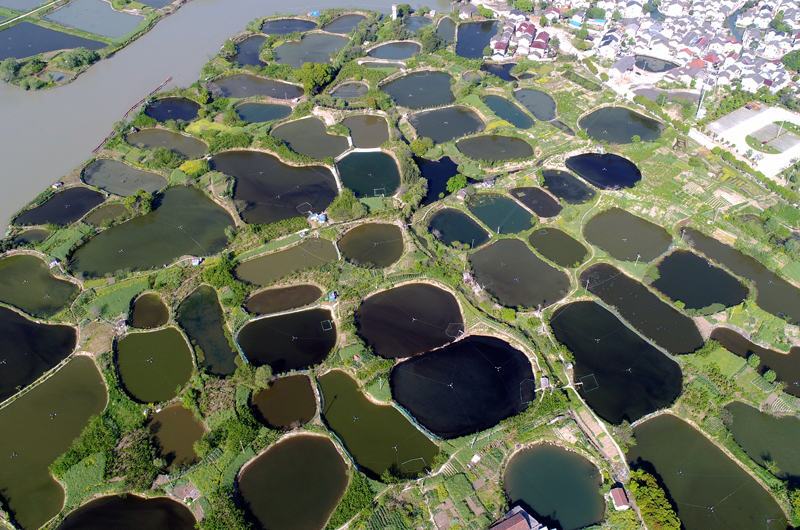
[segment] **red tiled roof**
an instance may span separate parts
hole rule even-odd
[[[530,530],[530,526],[525,518],[522,514],[517,514],[500,522],[494,526],[490,527],[490,530]]]
[[[706,62],[700,59],[694,59],[687,64],[687,66],[692,67],[697,67],[702,69],[706,64]]]
[[[613,489],[610,491],[612,498],[615,507],[625,507],[630,506],[625,493],[623,489],[618,487]]]

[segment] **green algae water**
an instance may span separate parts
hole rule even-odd
[[[215,289],[205,285],[197,289],[184,300],[179,307],[176,319],[181,328],[186,332],[195,350],[199,364],[205,368],[211,374],[219,376],[227,376],[233,374],[236,369],[235,359],[237,355],[225,332],[225,323],[223,313]]]
[[[133,310],[131,316],[131,325],[136,328],[143,329],[148,329],[157,328],[167,324],[169,317],[169,311],[157,293],[148,293],[137,298],[133,305]]]
[[[265,286],[280,278],[291,274],[296,271],[319,266],[338,259],[338,255],[333,243],[327,240],[315,238],[285,250],[244,262],[236,267],[235,274],[242,280],[257,285]]]
[[[402,230],[394,224],[378,223],[368,223],[359,225],[346,232],[338,244],[344,258],[353,263],[357,263],[364,267],[375,268],[383,268],[394,264],[402,255],[405,248]]]
[[[48,265],[41,259],[32,255],[15,255],[0,260],[0,301],[16,307],[35,317],[46,318],[53,316],[63,309],[78,290],[78,286],[70,282],[54,277]]]

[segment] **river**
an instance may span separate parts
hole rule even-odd
[[[351,2],[339,0],[314,0],[288,5],[277,0],[192,0],[176,13],[162,20],[147,34],[109,59],[94,65],[69,85],[37,92],[28,92],[0,82],[0,156],[4,186],[0,199],[0,219],[7,222],[13,213],[22,207],[48,186],[81,165],[131,106],[144,97],[169,77],[174,79],[165,89],[189,85],[199,78],[201,67],[217,53],[224,40],[243,30],[251,19],[281,13],[301,13],[335,7],[366,8],[386,13],[390,10],[391,0]],[[447,0],[438,0],[430,7],[443,11],[449,11]]]

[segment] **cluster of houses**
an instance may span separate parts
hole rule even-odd
[[[492,36],[490,43],[492,60],[502,60],[510,58],[526,58],[534,60],[544,59],[549,53],[550,36],[546,31],[538,30],[534,22],[533,15],[525,13],[518,9],[512,9],[509,13],[505,15],[505,21],[502,28],[502,33]],[[468,20],[477,14],[477,8],[470,3],[459,6],[459,18]]]

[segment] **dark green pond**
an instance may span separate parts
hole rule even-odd
[[[315,22],[297,19],[279,19],[277,20],[271,20],[263,23],[261,27],[261,32],[270,35],[284,35],[296,32],[305,32],[313,29],[317,26]]]
[[[365,223],[357,226],[347,231],[338,243],[342,256],[352,263],[356,263],[363,267],[376,268],[383,268],[392,265],[404,254],[404,242],[402,230],[394,224],[374,223]]]
[[[550,527],[566,530],[574,530],[590,526],[603,520],[605,508],[605,502],[598,490],[602,480],[598,469],[588,460],[574,452],[555,446],[542,444],[534,446],[516,453],[508,462],[503,479],[503,487],[512,504],[521,506],[538,521]]]
[[[280,278],[291,274],[297,271],[309,268],[318,267],[327,263],[338,260],[338,255],[335,247],[330,241],[322,239],[311,239],[301,244],[282,251],[271,254],[245,262],[236,267],[235,273],[237,277],[251,284],[265,286]]]
[[[0,259],[0,301],[18,308],[35,317],[44,318],[50,317],[61,311],[79,290],[78,286],[70,282],[54,277],[48,265],[41,259],[32,255],[17,255]]]
[[[437,28],[437,32],[442,39],[447,43],[449,43],[455,40],[456,27],[456,23],[449,17],[443,17],[439,22]]]
[[[60,511],[64,502],[64,491],[56,480],[52,478],[47,467],[66,450],[87,424],[90,416],[103,412],[107,401],[106,389],[101,375],[91,358],[79,355],[69,362],[46,381],[0,411],[0,453],[3,457],[3,466],[0,475],[0,488],[4,503],[17,524],[26,529],[39,528]]]
[[[438,160],[432,160],[414,157],[414,160],[421,172],[421,176],[427,180],[428,184],[428,192],[421,205],[426,206],[440,199],[439,194],[448,195],[447,188],[447,181],[458,173],[458,165],[449,157],[443,157]]]
[[[233,224],[233,220],[228,212],[210,199],[201,191],[191,187],[178,186],[167,189],[155,202],[154,211],[111,228],[95,236],[77,250],[72,257],[70,268],[77,273],[98,276],[124,269],[144,270],[165,265],[184,255],[207,256],[221,251],[227,243],[225,229]]]
[[[260,58],[261,47],[266,40],[264,36],[254,36],[243,40],[236,45],[237,51],[236,55],[230,58],[230,62],[235,63],[241,66],[248,66],[246,65],[261,67],[266,64]]]
[[[298,41],[287,42],[274,49],[277,58],[275,62],[279,64],[286,64],[295,68],[301,68],[304,63],[330,63],[330,54],[335,54],[344,47],[348,43],[348,39],[337,35],[319,34],[311,34]]]
[[[481,22],[460,23],[457,28],[456,55],[469,59],[479,59],[483,57],[483,49],[490,44],[490,38],[498,33],[498,22],[492,20]]]
[[[174,398],[190,378],[193,370],[192,353],[182,335],[175,328],[167,328],[159,331],[131,334],[118,341],[116,345],[116,361],[121,384],[134,399],[142,403],[160,403]]]
[[[3,30],[4,45],[0,50],[0,61],[9,58],[21,58],[28,57],[42,53],[81,47],[91,50],[99,50],[107,46],[106,43],[75,36],[62,32],[39,26],[29,22],[21,22]],[[37,0],[36,5],[41,4]],[[30,9],[24,9],[24,13]]]
[[[374,352],[384,358],[404,358],[435,349],[452,341],[462,333],[464,327],[460,309],[457,301],[451,293],[429,284],[408,284],[374,294],[366,299],[357,310],[355,319],[359,334]]]
[[[194,348],[199,365],[206,369],[207,373],[224,377],[235,373],[237,352],[229,340],[222,310],[215,289],[209,286],[205,285],[197,289],[184,300],[178,308],[176,319],[181,328],[186,332]]]
[[[35,245],[44,241],[50,236],[50,232],[46,230],[36,229],[30,229],[22,232],[15,236],[12,242],[15,247],[30,245]]]
[[[314,285],[293,285],[288,287],[269,289],[259,292],[248,299],[244,306],[247,312],[257,316],[267,314],[275,313],[297,308],[316,302],[322,296],[322,292],[320,288]]]
[[[363,96],[368,92],[369,88],[367,85],[359,82],[350,82],[339,85],[329,93],[333,97],[347,100],[350,99],[356,99]]]
[[[595,302],[574,302],[558,308],[551,317],[550,322],[555,338],[575,354],[574,380],[582,396],[593,410],[607,422],[618,425],[624,420],[635,421],[649,413],[672,404],[682,390],[682,373],[678,365],[630,329],[612,313]]]
[[[660,135],[664,126],[660,123],[639,113],[623,107],[605,107],[595,111],[581,119],[578,124],[580,128],[584,129],[596,141],[606,141],[611,143],[624,144],[631,143],[633,136],[639,136],[641,140],[647,142],[656,140]]]
[[[247,103],[240,106],[236,107],[236,112],[240,120],[250,123],[262,123],[285,118],[291,115],[292,108],[286,105],[259,103]]]
[[[151,329],[160,327],[166,325],[169,319],[169,311],[159,295],[155,293],[148,293],[137,298],[133,305],[133,310],[131,314],[131,325],[136,328],[143,329]]]
[[[702,435],[680,419],[670,415],[663,415],[646,422],[633,429],[638,443],[627,452],[628,460],[634,468],[641,468],[656,475],[660,483],[665,486],[668,497],[677,508],[677,513],[685,530],[743,530],[787,528],[788,523],[778,505],[764,489],[731,459]]]
[[[360,22],[366,20],[365,16],[354,14],[344,15],[337,18],[325,25],[323,29],[327,32],[345,34],[349,33],[357,27]]]
[[[703,340],[697,328],[692,320],[661,300],[641,283],[627,276],[611,265],[605,264],[598,264],[590,267],[580,274],[580,286],[585,290],[588,283],[588,291],[597,296],[607,304],[616,308],[619,314],[646,337],[673,354],[690,353],[703,346]]]
[[[527,129],[533,126],[534,122],[525,112],[505,98],[498,96],[486,96],[483,101],[498,117],[510,123],[515,127],[519,129]]]
[[[161,147],[175,151],[190,159],[198,157],[207,152],[207,145],[203,142],[195,138],[164,129],[146,129],[135,133],[127,135],[126,139],[128,143],[140,148],[151,149],[155,149]]]
[[[188,122],[197,118],[200,105],[194,101],[186,98],[174,97],[169,97],[154,101],[146,106],[145,111],[146,115],[155,119],[160,122],[165,122],[169,120],[180,120]]]
[[[564,171],[548,169],[543,169],[543,187],[560,199],[569,204],[582,204],[593,200],[597,195],[596,191],[588,186],[568,172]]]
[[[279,378],[270,383],[269,387],[260,391],[253,396],[252,401],[255,415],[264,423],[275,429],[291,429],[300,427],[313,419],[316,413],[317,405],[316,397],[309,378],[305,375],[295,375]]]
[[[103,194],[82,186],[76,186],[57,193],[40,205],[25,211],[15,218],[14,223],[21,226],[30,225],[42,225],[51,223],[61,226],[69,225],[79,220],[88,212],[103,202],[105,198]]]
[[[255,366],[270,365],[275,373],[282,373],[294,370],[303,370],[319,364],[326,358],[336,343],[336,328],[331,311],[317,308],[251,321],[242,328],[238,335],[237,340],[246,359]]]
[[[76,345],[77,337],[75,330],[71,327],[63,325],[43,325],[29,320],[10,309],[0,306],[0,337],[3,347],[0,357],[0,403],[38,379],[42,375],[56,366],[72,352]]]
[[[722,269],[713,265],[693,252],[680,250],[670,254],[663,259],[658,266],[659,279],[650,284],[672,300],[684,302],[686,308],[698,310],[705,314],[717,312],[724,308],[740,304],[748,296],[748,290],[739,280]]]
[[[394,42],[381,45],[369,51],[366,56],[379,59],[384,59],[397,60],[410,58],[421,52],[421,45],[412,41]]]
[[[329,206],[338,193],[335,178],[329,169],[323,166],[312,166],[296,167],[285,164],[272,155],[255,151],[241,151],[235,150],[216,155],[211,159],[212,169],[236,177],[236,182],[233,198],[246,203],[241,212],[243,219],[249,223],[267,224],[306,215],[312,212],[320,212]]]
[[[547,218],[556,216],[561,212],[562,207],[558,201],[542,189],[535,187],[522,187],[509,190],[509,193],[526,206],[532,210],[540,217]]]
[[[478,114],[469,108],[460,106],[449,107],[422,112],[413,115],[409,121],[417,130],[418,136],[431,138],[435,143],[442,143],[471,134],[475,133],[483,129],[483,122]]]
[[[323,528],[339,502],[348,485],[347,465],[333,443],[327,437],[312,435],[301,435],[286,438],[249,463],[242,471],[237,481],[237,491],[238,503],[245,509],[248,518],[258,530],[318,530]]]
[[[357,197],[389,197],[395,193],[400,184],[400,174],[397,164],[392,156],[383,152],[355,152],[347,155],[336,163],[343,186],[353,191]]]
[[[350,135],[356,148],[376,148],[380,146],[389,139],[389,130],[387,122],[383,117],[368,115],[355,115],[342,120],[342,124],[350,130]]]
[[[568,158],[565,163],[568,169],[574,172],[591,184],[601,189],[610,189],[631,188],[643,178],[641,172],[635,164],[626,158],[610,153],[603,154],[591,153],[586,153]]]
[[[545,307],[552,304],[566,296],[570,288],[569,276],[551,266],[533,254],[524,242],[517,239],[502,239],[471,255],[469,260],[477,281],[483,287],[504,306],[532,308]]]
[[[438,447],[420,431],[398,410],[392,406],[375,404],[362,393],[357,382],[344,371],[333,370],[318,378],[323,400],[322,418],[343,442],[348,452],[373,478],[377,478],[393,464],[403,473],[416,473],[430,467],[434,457],[438,452]]]
[[[584,228],[584,235],[588,242],[599,247],[614,258],[620,260],[635,262],[645,263],[651,261],[665,252],[670,246],[672,242],[672,237],[664,228],[645,220],[626,211],[615,207],[598,214],[587,222]]]
[[[348,148],[348,142],[345,137],[328,134],[324,123],[319,118],[309,117],[283,124],[271,131],[270,135],[283,140],[294,151],[302,155],[319,159],[338,156]]]
[[[396,401],[427,429],[445,439],[460,437],[490,428],[506,418],[521,412],[535,397],[535,382],[530,361],[527,356],[504,341],[493,337],[470,336],[443,348],[414,357],[395,365],[390,378],[392,394]]]
[[[117,160],[107,159],[102,159],[93,162],[84,168],[82,178],[85,183],[89,185],[110,193],[124,197],[133,195],[139,190],[153,193],[166,186],[167,182],[165,178],[157,174],[137,169]]]
[[[778,381],[786,382],[785,392],[800,398],[800,348],[794,347],[787,353],[783,353],[758,346],[732,329],[722,328],[717,328],[712,331],[710,338],[718,341],[729,351],[745,359],[755,352],[761,360],[757,370],[762,374],[771,369],[776,372]]]
[[[209,88],[218,96],[233,98],[245,98],[257,96],[268,96],[273,98],[287,100],[299,97],[304,94],[303,88],[283,81],[263,78],[248,74],[242,74],[227,77],[217,80],[209,84]]]
[[[517,79],[511,75],[511,70],[517,65],[514,63],[499,64],[485,63],[481,67],[481,71],[486,75],[492,75],[505,81],[513,81]]]
[[[130,213],[127,207],[123,204],[109,204],[111,205],[101,207],[88,214],[83,220],[83,222],[96,226],[102,226],[104,222],[123,217],[123,216],[127,217]]]
[[[118,530],[136,530],[144,528],[151,530],[191,530],[195,528],[196,521],[191,511],[182,504],[171,499],[161,497],[152,499],[148,499],[128,494],[124,496],[108,496],[93,500],[67,516],[56,530],[105,530],[111,528]]]
[[[563,267],[571,268],[576,267],[585,260],[589,253],[584,245],[562,231],[549,227],[542,228],[531,233],[528,239],[532,247],[549,260]]]
[[[403,24],[404,28],[414,34],[421,28],[432,24],[432,20],[424,16],[420,16],[413,15],[411,16],[407,17],[403,20]]]
[[[554,99],[549,95],[541,91],[529,89],[519,89],[514,94],[515,98],[538,119],[541,121],[549,121],[556,118],[556,104]]]
[[[533,148],[525,141],[517,138],[494,135],[488,136],[479,136],[458,141],[456,146],[462,154],[476,160],[499,161],[522,159],[534,156]]]
[[[399,78],[385,85],[381,89],[395,100],[397,105],[411,109],[420,109],[447,105],[456,101],[451,88],[451,76],[445,72],[423,71],[413,73]]]
[[[198,461],[199,459],[193,448],[193,444],[201,439],[205,431],[204,427],[194,416],[192,411],[183,407],[180,402],[166,407],[152,415],[146,426],[149,430],[151,439],[158,452],[159,457],[164,458],[171,470],[176,470],[183,466],[188,466]]]
[[[467,215],[457,210],[446,208],[431,217],[428,228],[435,237],[447,245],[451,245],[455,242],[465,244],[469,244],[471,248],[478,248],[490,240],[489,234],[477,223]]]
[[[501,195],[485,193],[487,194],[473,194],[468,200],[468,207],[471,213],[491,229],[500,234],[510,234],[522,232],[531,228],[531,214],[512,199]]]

